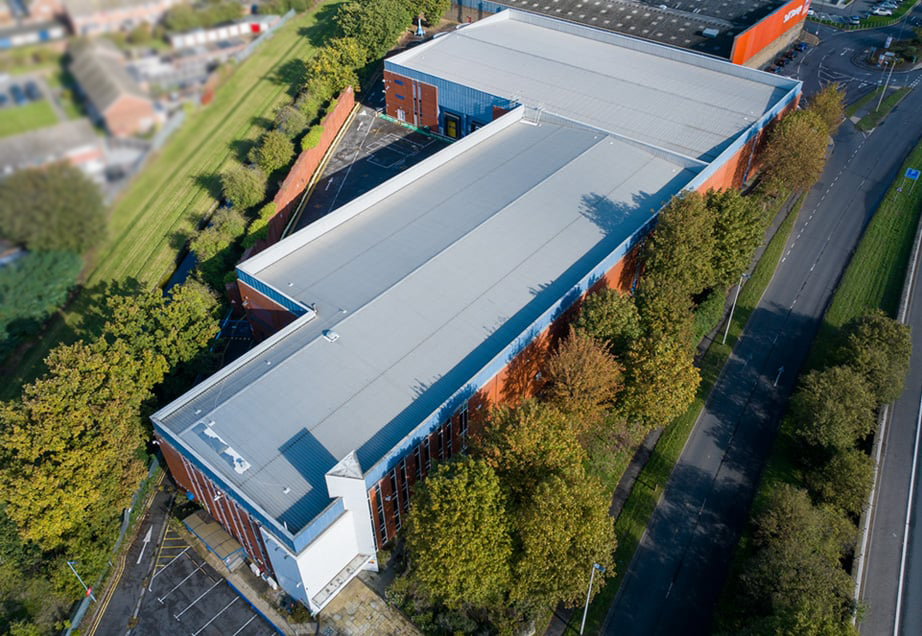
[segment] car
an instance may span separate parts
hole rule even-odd
[[[859,16],[855,15],[849,17],[849,24],[854,25],[859,25],[861,20]]]
[[[785,58],[781,57],[777,59],[776,59],[774,63],[778,68],[782,67],[786,65],[787,61]]]
[[[806,51],[809,47],[809,45],[805,42],[801,41],[796,44],[795,47],[798,51],[802,52]]]
[[[0,108],[4,108],[8,105],[9,99],[6,93],[0,92]]]
[[[880,8],[876,8],[871,12],[877,16],[892,16],[893,12],[889,9]]]
[[[28,101],[21,87],[17,84],[12,84],[9,89],[14,103],[17,105],[23,105]]]
[[[25,93],[29,100],[34,101],[38,101],[42,99],[42,94],[36,83],[34,81],[30,81],[25,84]]]
[[[779,71],[779,67],[775,66],[777,65],[771,64],[766,70],[767,72],[772,73],[776,73]]]

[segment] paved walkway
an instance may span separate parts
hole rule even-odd
[[[420,633],[403,614],[388,604],[363,581],[359,578],[355,578],[330,602],[318,616],[320,623],[320,635],[328,636],[418,636]]]

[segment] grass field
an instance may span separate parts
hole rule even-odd
[[[340,0],[320,4],[318,9],[292,19],[235,70],[217,91],[211,103],[190,113],[180,130],[171,138],[158,156],[151,160],[112,208],[105,241],[90,257],[84,283],[92,292],[84,292],[48,329],[47,334],[18,360],[11,363],[16,369],[13,379],[0,390],[0,399],[18,395],[19,386],[40,374],[44,357],[58,343],[76,338],[81,331],[81,322],[108,283],[136,279],[149,288],[162,283],[172,270],[179,252],[198,224],[213,206],[219,193],[218,176],[223,165],[263,131],[266,120],[271,121],[276,107],[290,98],[293,69],[303,68],[303,60],[310,57],[333,27],[332,18]]]
[[[667,426],[659,440],[649,460],[640,473],[615,525],[615,532],[618,543],[615,553],[616,574],[591,603],[587,620],[587,633],[598,633],[626,572],[664,487],[703,407],[734,345],[772,278],[802,203],[801,198],[779,227],[740,293],[726,344],[714,341],[701,360],[701,381],[694,401],[685,413]]]
[[[57,123],[58,119],[52,107],[45,99],[19,106],[12,105],[0,110],[0,138],[14,135],[46,127]]]

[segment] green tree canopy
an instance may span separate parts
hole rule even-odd
[[[0,181],[0,236],[34,250],[67,251],[82,253],[98,243],[105,235],[105,215],[103,201],[97,186],[78,169],[65,161],[45,167],[21,170]]]
[[[266,174],[270,174],[288,165],[294,155],[294,145],[287,135],[279,130],[272,130],[263,134],[258,144],[253,150],[251,158]]]
[[[692,297],[665,274],[649,273],[641,279],[636,301],[644,332],[647,336],[674,340],[692,346],[692,327],[694,318]],[[636,338],[632,345],[636,344]]]
[[[236,209],[245,210],[262,202],[266,195],[267,178],[262,169],[250,168],[234,163],[222,172],[221,180],[223,195]]]
[[[910,328],[898,322],[879,310],[874,310],[847,327],[847,344],[842,350],[839,357],[849,366],[862,375],[867,381],[871,391],[878,404],[893,402],[902,392],[911,352]]]
[[[499,603],[509,590],[512,546],[504,496],[498,477],[490,466],[485,462],[462,456],[456,460],[440,465],[434,474],[416,486],[405,536],[412,575],[423,588],[427,595],[451,608],[458,608],[465,604],[486,607]]]
[[[108,310],[111,317],[104,327],[104,335],[110,343],[124,342],[138,357],[149,351],[164,358],[169,368],[192,361],[205,348],[218,331],[216,312],[218,308],[217,299],[212,291],[193,279],[173,288],[169,297],[165,297],[158,289],[130,296],[113,295],[108,298]]]
[[[743,197],[736,189],[709,190],[706,195],[706,207],[714,217],[714,242],[713,263],[715,285],[724,288],[736,282],[741,274],[747,270],[758,246],[762,243],[768,219],[763,209],[754,197]]]
[[[280,107],[276,113],[275,124],[278,129],[290,138],[294,138],[303,132],[308,124],[307,117],[297,108],[290,104],[287,104]]]
[[[667,281],[689,296],[694,296],[713,284],[714,276],[714,254],[715,250],[714,215],[708,208],[705,196],[697,192],[688,191],[674,197],[660,212],[658,222],[647,243],[644,262],[645,276]]]
[[[359,46],[366,51],[367,56],[363,62],[383,57],[388,50],[395,45],[400,35],[410,26],[412,18],[410,5],[402,0],[377,0],[373,2],[361,2],[354,0],[340,6],[335,19],[341,36],[354,39]]]
[[[23,539],[34,541],[47,551],[65,544],[70,536],[107,522],[125,506],[146,469],[136,453],[144,444],[144,430],[140,418],[140,405],[150,397],[150,389],[162,379],[167,366],[163,358],[147,350],[138,356],[121,343],[108,347],[102,342],[92,346],[79,342],[73,345],[62,345],[53,350],[46,360],[49,371],[44,377],[23,388],[23,401],[0,404],[0,455],[4,469],[0,474],[0,493],[8,515],[16,524]]]
[[[409,3],[411,18],[414,18],[422,13],[427,24],[434,26],[438,24],[440,20],[451,7],[451,0],[414,0]]]
[[[535,400],[528,400],[521,403],[517,408],[497,407],[491,414],[482,434],[472,441],[474,454],[493,468],[510,496],[511,503],[515,505],[527,498],[540,482],[552,474],[567,475],[581,464],[585,457],[585,453],[578,443],[571,419],[552,407],[543,404]]]
[[[872,486],[874,477],[874,460],[864,452],[858,449],[836,450],[829,461],[820,467],[809,472],[806,477],[806,481],[812,492],[816,493],[820,502],[829,504],[857,518],[867,505],[867,498]]]
[[[829,83],[811,98],[806,108],[817,115],[825,125],[828,134],[833,134],[838,128],[845,116],[844,107],[845,92],[838,83]]]
[[[16,342],[20,336],[36,333],[42,322],[65,302],[82,268],[82,259],[74,252],[30,252],[16,261],[0,268],[0,351]]]
[[[645,336],[634,344],[625,363],[625,383],[619,398],[619,408],[631,425],[639,424],[649,430],[666,424],[672,419],[685,412],[694,399],[700,379],[699,370],[694,366],[691,352],[685,343],[666,337]]]
[[[610,288],[603,288],[588,294],[581,305],[579,314],[574,323],[575,329],[607,345],[612,354],[620,359],[629,348],[632,342],[641,336],[642,330],[639,312],[633,298],[629,295]]]
[[[571,422],[581,430],[600,420],[613,407],[615,398],[620,388],[621,367],[612,355],[594,339],[571,328],[568,337],[560,343],[557,349],[549,358],[546,365],[547,397],[561,412],[572,415]]]
[[[827,125],[818,113],[812,111],[798,110],[787,114],[770,129],[762,158],[763,177],[769,190],[785,189],[795,191],[806,191],[818,180],[824,167],[828,135]]]
[[[839,625],[849,621],[853,607],[852,600],[853,580],[840,565],[840,561],[853,546],[856,533],[853,525],[840,514],[830,509],[814,507],[805,491],[783,484],[770,494],[765,509],[756,519],[753,540],[756,551],[747,563],[741,579],[759,614],[795,618],[806,626],[828,624]],[[787,625],[784,633],[789,633],[793,625]]]
[[[512,597],[523,603],[539,603],[545,607],[553,607],[562,602],[571,607],[585,600],[592,563],[598,563],[606,569],[605,574],[596,573],[593,596],[605,579],[614,574],[613,552],[616,546],[614,520],[609,513],[610,499],[599,481],[586,475],[577,469],[575,475],[564,477],[554,473],[539,484],[513,517],[518,539],[515,559]]]
[[[331,40],[313,56],[308,64],[306,90],[314,99],[323,102],[351,85],[358,91],[359,83],[356,71],[365,65],[368,52],[359,39],[354,37],[344,37]],[[312,103],[309,99],[304,104]],[[340,14],[344,7],[349,5],[340,8]]]
[[[876,424],[874,415],[876,401],[864,377],[850,367],[838,366],[818,371],[812,371],[805,376],[791,400],[790,413],[795,422],[798,434],[810,444],[842,449],[850,447],[873,430]]]

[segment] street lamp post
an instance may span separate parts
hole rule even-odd
[[[86,595],[90,597],[95,603],[97,599],[93,596],[92,589],[87,587],[87,586],[79,575],[74,567],[75,561],[67,561],[67,564],[70,568],[80,583],[84,588],[86,592]]]
[[[749,278],[749,274],[745,273],[742,273],[738,283],[736,292],[729,317],[727,321],[725,332],[721,343],[725,345],[729,330],[733,315],[740,291],[743,280]]]
[[[883,99],[890,81],[896,62],[896,57],[891,58],[891,68],[884,85],[876,108],[875,107],[875,112],[878,111]]]
[[[582,636],[585,626],[588,610],[589,601],[590,601],[594,578],[595,571],[605,572],[605,568],[595,562],[592,567],[589,586],[588,590],[579,634]]]

